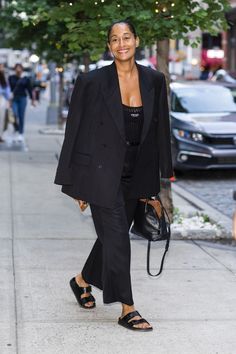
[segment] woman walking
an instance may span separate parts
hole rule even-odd
[[[135,60],[135,49],[140,44],[134,26],[128,21],[124,20],[112,24],[108,31],[108,46],[115,59],[111,65],[78,77],[72,96],[64,140],[54,183],[62,185],[62,191],[80,202],[85,201],[89,203],[97,235],[97,239],[89,255],[81,272],[69,282],[80,306],[87,309],[95,308],[95,299],[91,293],[91,284],[103,290],[103,303],[121,302],[122,312],[117,322],[126,328],[138,331],[149,331],[153,328],[135,309],[132,292],[130,272],[130,246],[129,231],[134,215],[138,199],[157,195],[160,190],[160,177],[172,177],[169,122],[165,77],[161,73],[137,64]]]
[[[5,77],[4,70],[2,64],[0,64],[1,65],[0,70],[0,143],[4,142],[4,140],[2,137],[3,132],[6,113],[6,109],[7,109],[9,105],[10,95],[10,88]]]
[[[19,63],[15,65],[15,75],[9,76],[9,82],[11,89],[13,98],[12,99],[12,108],[17,121],[16,127],[16,131],[17,139],[20,143],[24,141],[24,123],[25,113],[27,102],[27,92],[30,97],[32,105],[34,106],[35,102],[32,95],[32,89],[30,80],[27,76],[22,76],[23,72],[23,66]]]

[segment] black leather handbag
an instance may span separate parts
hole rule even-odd
[[[143,238],[148,240],[147,255],[147,271],[150,276],[156,276],[160,275],[163,269],[164,262],[166,254],[169,248],[170,238],[171,234],[170,227],[170,222],[169,217],[163,205],[159,196],[152,199],[139,199],[137,207],[135,212],[134,221],[131,230],[132,233]],[[151,242],[161,241],[166,240],[165,249],[164,254],[163,254],[159,271],[157,274],[151,274],[150,269],[150,256]]]

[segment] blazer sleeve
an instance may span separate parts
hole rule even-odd
[[[85,80],[84,75],[79,75],[75,83],[74,89],[71,98],[66,125],[64,141],[62,146],[55,178],[54,183],[61,185],[72,185],[71,172],[71,158],[79,126],[81,119],[83,108],[83,101],[85,84]]]
[[[160,94],[159,99],[159,122],[158,129],[159,151],[159,160],[160,172],[161,178],[169,178],[173,176],[172,160],[171,153],[171,141],[170,126],[170,122],[168,102],[167,94],[166,81],[164,74],[162,76],[162,82]]]

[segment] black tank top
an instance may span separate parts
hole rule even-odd
[[[131,144],[136,145],[134,144],[138,145],[140,142],[143,124],[144,117],[143,112],[143,108],[142,106],[138,107],[132,107],[124,105],[123,104],[124,120],[126,139],[126,141]]]
[[[138,107],[132,107],[124,105],[123,104],[124,120],[125,130],[127,147],[126,152],[123,169],[122,176],[123,188],[125,184],[128,190],[130,181],[132,177],[135,164],[137,155],[138,147],[140,143],[144,119],[143,108],[142,106]]]

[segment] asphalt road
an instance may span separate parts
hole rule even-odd
[[[209,171],[197,171],[185,172],[177,174],[176,179],[176,183],[185,189],[227,216],[231,218],[236,207],[236,203],[233,199],[233,190],[236,190],[236,170],[211,170]]]

